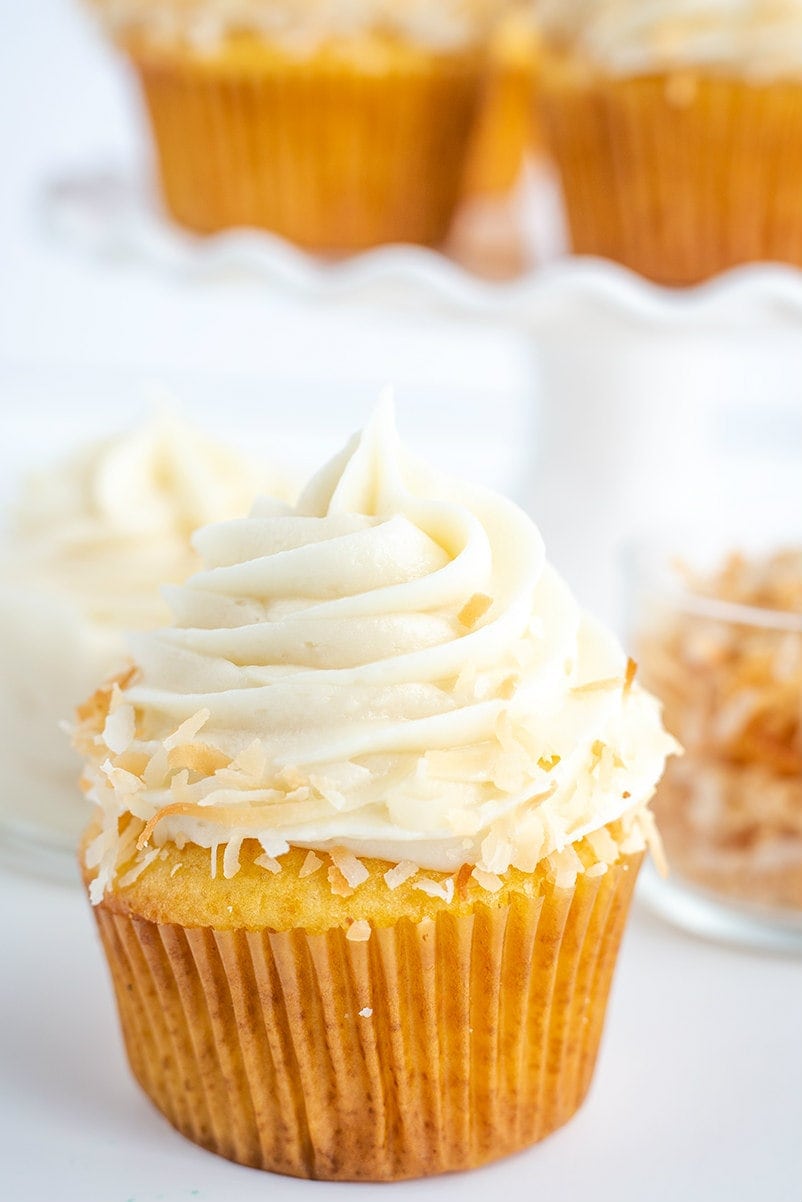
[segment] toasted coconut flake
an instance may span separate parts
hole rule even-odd
[[[183,867],[183,862],[177,862],[171,869],[170,873],[170,877],[173,878]]]
[[[620,851],[619,847],[606,828],[601,828],[586,835],[586,840],[592,849],[598,860],[607,864],[613,864],[618,860]]]
[[[109,759],[101,764],[100,769],[116,793],[122,797],[129,797],[141,790],[143,786],[142,780],[136,775],[114,764]]]
[[[449,877],[444,880],[439,882],[428,878],[422,878],[415,882],[413,887],[420,890],[430,896],[444,901],[449,904],[453,899],[455,887],[454,879]]]
[[[229,766],[255,781],[261,780],[264,774],[267,759],[265,751],[260,739],[254,739],[252,743],[236,756]]]
[[[419,869],[417,864],[410,860],[403,860],[384,873],[384,880],[389,890],[393,891],[410,879],[415,876]]]
[[[299,878],[303,879],[315,873],[323,866],[324,862],[314,851],[310,850],[307,855],[299,871]]]
[[[499,876],[494,873],[488,872],[477,866],[472,869],[471,875],[483,889],[491,893],[497,893],[503,886],[503,882]]]
[[[463,901],[467,894],[468,883],[472,875],[473,865],[466,863],[461,865],[454,877],[456,896]]]
[[[327,877],[332,894],[344,898],[352,896],[354,891],[338,867],[334,863],[327,869]]]
[[[225,847],[223,859],[223,875],[225,879],[231,879],[239,871],[240,863],[240,853],[243,840],[243,836],[230,839]]]
[[[585,870],[583,864],[573,847],[569,845],[561,850],[553,852],[548,859],[554,873],[556,887],[560,889],[575,887],[577,876]]]
[[[358,919],[352,922],[346,932],[346,939],[352,942],[367,942],[371,936],[371,928],[369,923],[365,920]]]
[[[592,865],[585,870],[585,876],[592,878],[603,875],[608,871],[608,864],[601,862]]]
[[[278,874],[282,870],[280,862],[275,858],[263,853],[258,856],[254,861],[255,864],[265,869],[273,874]]]
[[[127,750],[134,738],[135,732],[135,712],[132,706],[125,704],[109,710],[103,729],[102,736],[103,740],[110,751],[116,754],[120,754]]]
[[[627,663],[624,679],[623,692],[626,696],[630,691],[637,672],[637,663],[633,658],[629,657]]]
[[[202,708],[188,718],[170,735],[163,740],[163,745],[169,752],[181,744],[192,741],[203,726],[208,722],[211,715],[208,708]]]
[[[359,1016],[364,1018],[368,1018],[372,1017],[373,1013],[373,1009],[367,1006],[362,1008],[359,1012]]]
[[[110,708],[115,685],[119,690],[123,690],[136,679],[139,673],[135,666],[131,666],[127,670],[103,684],[83,703],[76,707],[76,715],[80,724],[98,733],[102,730],[105,720]]]
[[[339,870],[349,886],[354,889],[368,879],[369,871],[355,855],[346,848],[331,848],[330,855],[333,863]]]
[[[190,742],[176,745],[168,750],[168,768],[174,770],[185,768],[191,771],[197,772],[205,776],[212,776],[217,769],[228,766],[230,762],[229,757],[219,749],[201,742]]]
[[[537,762],[540,769],[546,772],[551,772],[561,761],[561,756],[555,753],[547,756],[541,756]]]
[[[617,689],[622,687],[623,682],[621,677],[609,677],[591,681],[572,687],[571,693],[575,695],[581,695],[598,691],[610,690]]]
[[[489,610],[493,603],[493,598],[483,593],[474,593],[458,614],[459,623],[469,629],[473,628]]]
[[[160,745],[151,757],[142,774],[143,781],[148,788],[158,788],[163,785],[169,772],[168,763],[169,752],[166,748]]]
[[[131,869],[118,879],[118,885],[123,888],[133,884],[146,869],[152,864],[159,854],[159,849],[153,848],[137,856],[137,857]]]

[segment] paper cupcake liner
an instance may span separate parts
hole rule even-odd
[[[239,226],[265,228],[313,250],[353,250],[396,240],[438,245],[445,237],[457,200],[481,84],[480,64],[476,53],[414,56],[414,68],[403,55],[397,69],[361,70],[358,62],[331,53],[298,60],[272,53],[264,69],[212,70],[197,64],[190,54],[163,59],[134,58],[151,123],[165,203],[177,222],[201,233]]]
[[[742,80],[689,73],[631,78],[609,78],[570,71],[563,62],[547,64],[542,78],[541,113],[546,139],[561,176],[574,252],[611,257],[647,277],[666,284],[691,284],[743,262],[777,260],[802,266],[802,83],[755,84]]]
[[[535,899],[518,892],[505,906],[478,905],[465,917],[441,909],[436,918],[375,928],[368,942],[350,942],[341,928],[322,933],[192,929],[140,919],[106,898],[95,911],[113,979],[126,1047],[134,1074],[154,1103],[181,1133],[212,1151],[245,1164],[296,1176],[346,1180],[392,1180],[472,1167],[533,1144],[570,1119],[587,1092],[595,1062],[614,964],[641,856],[629,856],[598,876],[580,876],[574,888],[551,888]]]
[[[530,63],[498,63],[491,73],[470,146],[465,176],[464,191],[467,196],[500,196],[512,190],[521,176],[527,157],[535,155],[540,149],[540,134],[536,118],[534,94],[536,71],[534,54]]]

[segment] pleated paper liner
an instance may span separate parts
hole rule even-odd
[[[607,77],[550,55],[543,68],[540,108],[545,138],[560,175],[574,252],[610,258],[663,284],[693,284],[733,266],[750,261],[780,261],[802,266],[802,82],[760,82],[691,72],[627,78]]]
[[[432,918],[374,927],[367,942],[351,941],[341,926],[322,933],[197,929],[150,921],[126,911],[111,894],[95,911],[114,982],[125,1042],[134,1074],[150,1098],[180,1132],[204,1147],[244,1164],[295,1176],[349,1181],[409,1178],[477,1166],[533,1144],[569,1120],[586,1095],[593,1072],[614,965],[641,857],[625,856],[600,875],[580,875],[569,889],[546,883],[538,895],[508,894],[504,904],[478,903],[459,915],[444,907]]]
[[[475,50],[439,54],[399,43],[366,43],[365,49],[329,46],[306,57],[296,57],[251,38],[208,57],[179,50],[157,54],[129,44],[128,51],[138,73],[154,137],[164,199],[176,221],[202,234],[238,226],[268,229],[305,248],[324,251],[356,250],[394,241],[437,245],[443,241],[458,201],[467,150],[483,80],[482,56]]]

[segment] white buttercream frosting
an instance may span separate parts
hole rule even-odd
[[[620,74],[634,74],[655,70],[706,66],[766,77],[797,77],[802,71],[802,0],[538,0],[539,18],[546,34],[573,46],[592,59]]]
[[[0,813],[23,828],[58,842],[74,842],[85,820],[85,809],[74,796],[80,765],[57,726],[100,680],[126,663],[125,632],[169,621],[169,612],[158,590],[163,581],[183,581],[200,563],[188,540],[194,528],[210,520],[244,514],[266,482],[241,455],[224,449],[167,412],[128,432],[83,449],[66,461],[33,473],[25,482],[12,514],[1,555],[0,614],[2,673],[0,680],[0,741],[6,774]]]
[[[335,848],[445,871],[469,862],[490,873],[533,868],[543,858],[647,802],[674,742],[664,733],[655,699],[627,681],[627,659],[615,639],[579,609],[564,582],[546,562],[542,540],[530,518],[502,496],[445,478],[410,456],[398,442],[389,405],[384,404],[364,431],[313,479],[294,508],[260,500],[247,519],[208,526],[192,540],[206,566],[183,585],[168,591],[176,625],[138,637],[133,645],[140,676],[113,698],[106,736],[92,753],[93,798],[102,808],[104,827],[89,858],[113,867],[119,815],[129,813],[149,824],[144,839],[227,846],[226,871],[236,867],[236,849],[243,838],[257,838],[268,857],[278,858],[293,844],[325,851]]]
[[[202,48],[216,46],[229,32],[247,32],[300,49],[309,48],[331,37],[353,37],[368,31],[404,37],[434,48],[450,49],[481,39],[496,21],[501,10],[510,5],[508,0],[325,0],[89,0],[114,31],[141,30],[160,42],[185,41]]]

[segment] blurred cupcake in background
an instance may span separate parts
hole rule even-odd
[[[535,106],[535,88],[539,40],[533,9],[530,4],[520,4],[503,15],[490,39],[487,81],[476,127],[472,136],[466,171],[465,192],[468,197],[498,197],[506,195],[518,184],[527,159],[538,151],[540,141]]]
[[[0,742],[8,780],[0,801],[0,820],[16,832],[52,846],[73,847],[86,816],[75,786],[80,770],[79,760],[56,728],[98,680],[120,670],[125,662],[124,633],[163,624],[169,613],[158,588],[164,582],[182,582],[199,563],[188,541],[195,528],[212,520],[244,515],[264,481],[241,455],[220,446],[170,414],[163,414],[126,433],[87,447],[62,463],[35,472],[26,479],[10,519],[3,549],[0,613],[3,635],[3,670],[0,682]]]
[[[573,251],[610,257],[658,282],[689,285],[742,262],[768,260],[802,264],[802,6],[801,0],[539,0],[538,10],[545,38],[539,102],[544,136],[561,175]]]
[[[90,0],[137,71],[151,122],[163,194],[170,213],[181,224],[200,233],[241,226],[265,228],[312,250],[348,251],[398,241],[437,245],[444,239],[458,199],[484,80],[487,38],[507,4],[492,0],[272,0]]]

